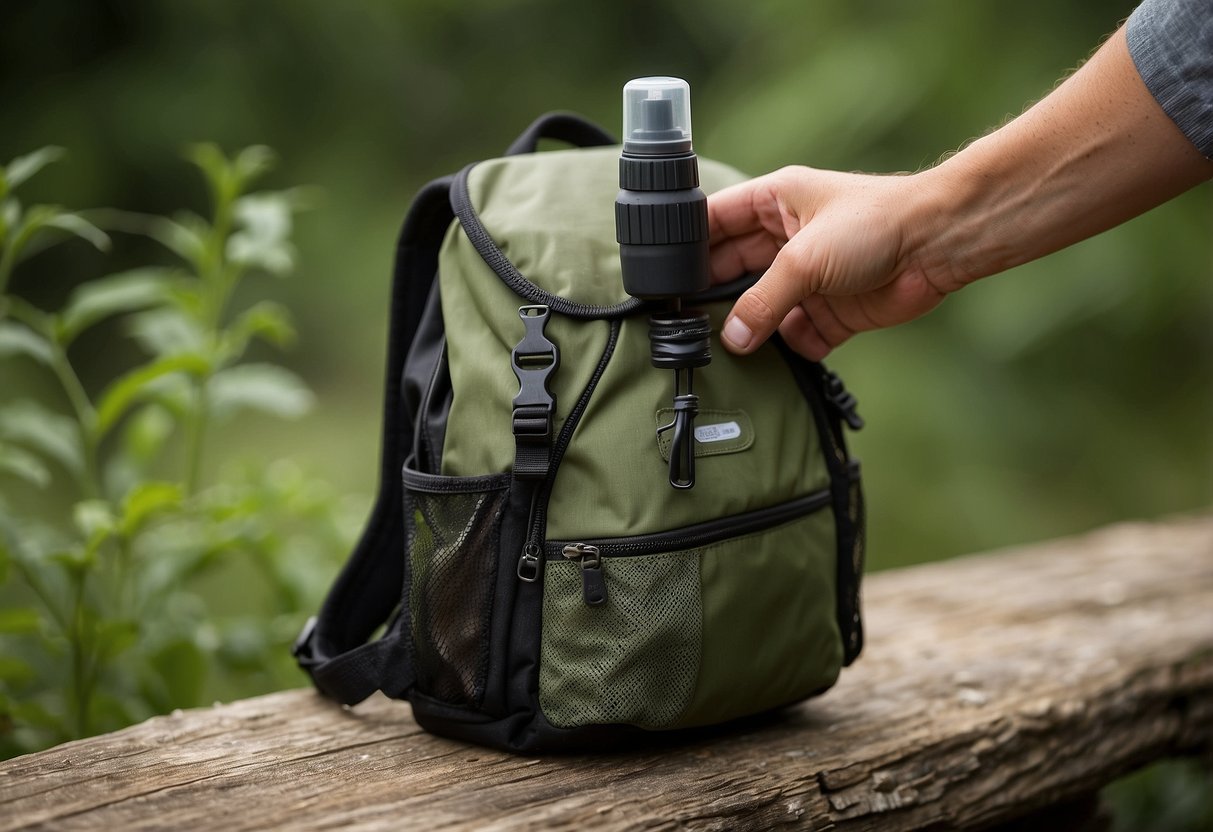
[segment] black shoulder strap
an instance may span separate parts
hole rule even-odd
[[[359,702],[381,687],[402,692],[411,684],[404,647],[393,633],[368,645],[367,640],[390,617],[402,598],[404,541],[401,468],[413,445],[413,424],[402,413],[402,381],[405,359],[412,344],[436,274],[439,249],[447,228],[454,218],[448,194],[452,177],[444,177],[426,185],[419,193],[406,218],[398,240],[394,271],[387,351],[380,476],[377,500],[362,536],[329,593],[318,615],[310,620],[293,648],[298,662],[324,694],[349,704]]]
[[[392,696],[403,697],[414,682],[408,654],[408,620],[396,620],[381,639],[367,643],[372,634],[390,618],[400,603],[404,577],[405,536],[401,469],[413,445],[414,426],[403,410],[402,387],[405,361],[414,340],[436,275],[439,251],[446,230],[454,218],[450,194],[453,177],[440,178],[422,188],[406,217],[398,242],[394,272],[387,353],[379,493],[364,532],[316,616],[310,619],[293,647],[295,658],[323,694],[347,704],[355,704],[380,689]],[[560,140],[581,148],[615,143],[607,132],[571,113],[549,113],[534,121],[508,149],[506,156],[534,152],[541,138]]]

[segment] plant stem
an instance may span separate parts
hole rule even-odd
[[[20,558],[14,558],[14,562],[23,579],[32,590],[52,617],[62,633],[67,636],[70,626],[70,622],[66,613],[59,608],[52,594],[37,575],[36,570],[32,569]]]
[[[88,679],[88,660],[85,642],[86,637],[84,623],[84,590],[85,576],[81,571],[73,570],[72,574],[73,590],[73,604],[71,628],[68,634],[72,664],[73,716],[73,732],[77,738],[87,736],[88,730],[88,716],[91,697],[91,685]]]
[[[0,252],[0,296],[4,295],[15,265],[15,261],[16,247],[9,245],[3,248]]]
[[[186,447],[185,496],[190,497],[196,493],[200,484],[202,457],[205,431],[209,413],[209,408],[206,388],[210,375],[209,373],[195,381],[194,390],[195,400],[186,425]]]
[[[239,271],[229,268],[225,260],[225,246],[232,227],[233,209],[232,200],[220,198],[216,203],[214,219],[207,245],[207,254],[199,274],[204,290],[201,323],[210,340],[211,350],[211,369],[196,379],[194,385],[194,405],[187,422],[186,437],[185,488],[187,497],[194,495],[200,486],[205,434],[210,415],[207,387],[217,365],[221,359],[219,329],[227,303],[239,278]]]
[[[74,411],[81,428],[84,464],[79,480],[84,495],[91,499],[100,498],[103,493],[100,480],[96,431],[97,414],[79,378],[71,364],[64,348],[58,341],[52,338],[50,342],[52,359],[51,366],[63,389]]]

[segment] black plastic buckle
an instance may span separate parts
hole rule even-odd
[[[533,443],[546,444],[550,442],[552,435],[552,410],[545,407],[532,408],[525,407],[513,409],[513,432],[517,441]]]
[[[824,372],[825,392],[825,397],[835,408],[847,424],[853,430],[860,430],[866,424],[857,412],[857,399],[851,392],[847,390],[841,378],[834,372],[823,368]]]
[[[550,316],[550,309],[542,304],[520,307],[518,313],[525,327],[524,336],[511,353],[513,370],[519,382],[519,392],[513,400],[512,429],[516,442],[515,475],[525,478],[540,478],[546,476],[548,468],[548,447],[552,441],[556,400],[548,387],[549,378],[559,365],[560,354],[557,345],[546,336],[544,329]]]

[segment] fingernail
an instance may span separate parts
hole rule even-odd
[[[722,331],[722,338],[738,349],[743,350],[748,348],[752,339],[752,330],[739,318],[735,316],[727,320]]]

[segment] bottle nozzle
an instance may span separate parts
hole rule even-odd
[[[623,89],[624,106],[623,121],[624,152],[642,155],[660,155],[689,152],[691,148],[691,130],[689,86],[685,80],[669,77],[648,77],[630,80]]]

